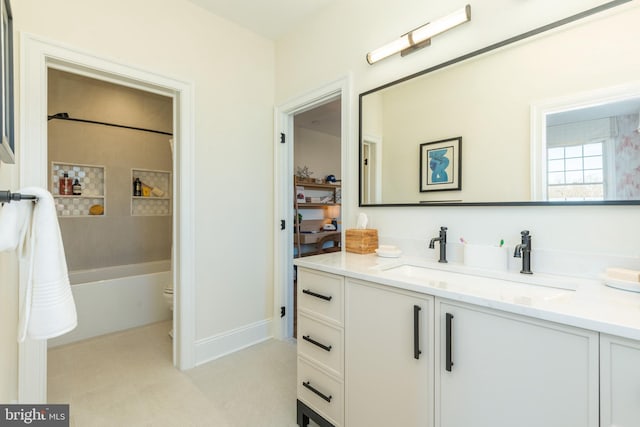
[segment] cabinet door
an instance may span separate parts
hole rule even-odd
[[[601,340],[601,427],[635,427],[640,426],[640,342],[602,335]]]
[[[476,426],[499,427],[598,427],[598,337],[597,333],[462,304],[445,302],[437,298],[436,313],[439,346],[436,358],[437,375],[436,382],[436,426],[441,427],[465,427]]]
[[[347,280],[347,305],[345,327],[345,360],[346,364],[345,385],[347,395],[346,406],[346,426],[386,427],[395,426],[409,427],[416,426],[425,427],[432,426],[433,414],[433,328],[432,320],[433,301],[430,297],[384,289],[371,284]]]

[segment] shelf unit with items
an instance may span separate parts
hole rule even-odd
[[[303,246],[317,241],[328,233],[334,234],[339,231],[337,220],[340,216],[341,206],[341,184],[313,180],[309,178],[305,179],[294,176],[294,250],[297,250],[295,257],[304,256],[304,253],[310,254],[319,250],[316,246],[311,252]],[[310,216],[299,211],[312,209],[321,210],[327,208],[322,214],[323,219],[318,219],[319,212],[310,212]],[[312,219],[302,220],[304,216]],[[321,242],[319,247],[323,247]]]
[[[294,203],[298,206],[299,209],[306,208],[316,208],[328,206],[339,206],[341,203],[341,188],[340,184],[336,184],[320,182],[304,181],[297,177],[294,177],[295,197]]]
[[[171,172],[166,171],[143,169],[132,169],[131,174],[131,216],[170,216],[172,213],[172,199],[171,195],[172,181]],[[139,193],[136,193],[136,180],[140,180]]]
[[[72,163],[67,163],[55,161],[51,163],[50,174],[50,183],[51,193],[54,199],[56,206],[56,210],[59,217],[75,217],[102,216],[106,214],[105,204],[106,206],[105,188],[106,176],[105,167],[100,165],[91,165]],[[64,177],[66,172],[72,184],[76,179],[80,187],[78,194],[61,194],[61,181]]]

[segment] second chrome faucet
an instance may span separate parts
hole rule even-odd
[[[446,254],[447,231],[447,227],[440,227],[439,237],[432,238],[430,241],[429,246],[430,249],[435,249],[435,242],[439,242],[439,247],[440,251],[439,258],[438,262],[443,263],[447,263]]]

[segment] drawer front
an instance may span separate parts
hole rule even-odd
[[[336,327],[314,320],[301,312],[298,318],[298,337],[297,341],[298,353],[322,365],[326,369],[330,370],[333,374],[339,377],[343,377],[344,344],[343,329]]]
[[[343,425],[344,413],[344,385],[316,368],[310,363],[304,359],[299,357],[297,371],[297,395],[299,399],[317,412],[337,427]]]
[[[298,282],[298,309],[304,311],[311,313],[327,321],[341,325],[343,324],[344,282],[344,278],[341,276],[310,270],[302,268],[298,268],[298,274],[297,278]]]

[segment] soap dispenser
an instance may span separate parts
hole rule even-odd
[[[64,172],[63,177],[59,179],[59,194],[62,195],[72,195],[72,183],[71,178],[69,178],[68,172]]]
[[[142,196],[142,184],[139,178],[135,178],[133,185],[133,196]]]
[[[76,177],[75,180],[73,182],[72,191],[73,195],[81,195],[82,193],[82,189],[78,179]]]

